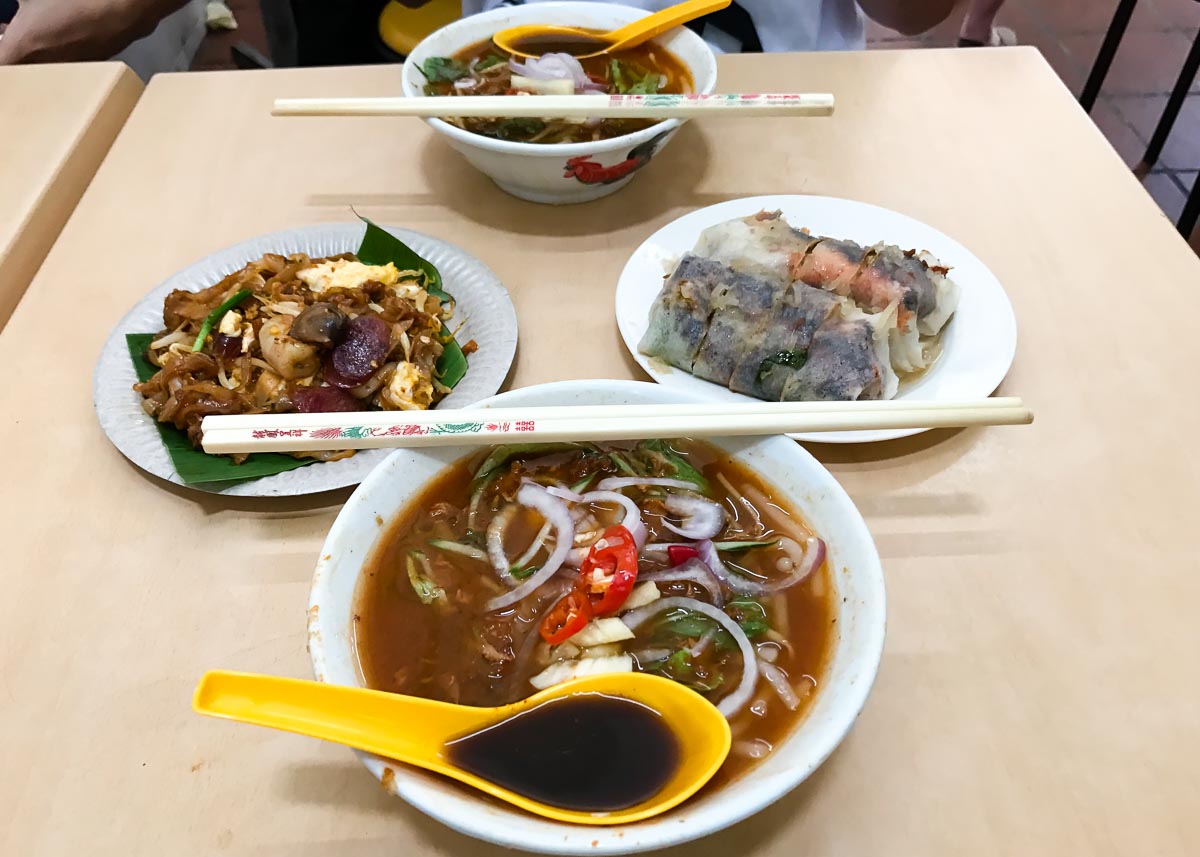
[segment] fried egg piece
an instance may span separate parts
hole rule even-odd
[[[398,363],[381,398],[388,407],[399,410],[420,410],[430,408],[434,391],[431,380],[423,376],[417,364],[406,361]]]
[[[399,271],[393,263],[389,262],[385,265],[367,265],[360,262],[342,259],[323,262],[300,270],[295,275],[315,293],[322,293],[331,289],[353,289],[368,281],[374,280],[396,291],[395,287],[399,280]]]

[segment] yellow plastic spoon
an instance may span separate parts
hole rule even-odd
[[[193,709],[201,714],[269,727],[339,743],[448,776],[533,813],[559,821],[579,824],[610,825],[630,823],[665,812],[690,797],[712,777],[726,758],[732,742],[728,720],[699,694],[669,679],[640,673],[623,673],[589,676],[543,690],[515,704],[494,708],[478,708],[377,691],[288,678],[212,670],[201,679],[194,694]],[[658,711],[679,743],[679,764],[672,777],[655,795],[632,807],[607,813],[582,812],[547,805],[500,786],[454,765],[447,756],[446,743],[499,723],[548,702],[576,694],[593,694],[632,700]]]
[[[517,26],[495,33],[492,41],[504,51],[522,57],[537,56],[553,48],[581,58],[593,57],[618,50],[633,48],[677,26],[702,16],[728,7],[733,0],[687,0],[607,33],[600,33],[580,28],[541,24]]]

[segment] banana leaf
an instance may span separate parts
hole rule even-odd
[[[154,421],[177,473],[185,484],[221,482],[233,484],[288,471],[314,463],[312,460],[303,460],[279,453],[254,453],[241,464],[236,464],[227,456],[210,455],[193,448],[185,432],[165,423]],[[146,358],[147,347],[158,335],[157,334],[126,334],[126,341],[138,380],[142,382],[149,380],[159,369]]]
[[[425,275],[424,289],[444,304],[455,300],[444,288],[440,274],[433,264],[419,255],[398,238],[360,215],[360,219],[366,224],[366,231],[356,255],[363,264],[384,265],[391,261],[401,270],[419,270]],[[444,350],[435,367],[439,382],[452,389],[465,375],[468,367],[466,357],[451,331],[443,324],[440,334]]]

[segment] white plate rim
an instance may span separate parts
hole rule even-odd
[[[1004,380],[1016,356],[1017,327],[1014,309],[1000,281],[983,262],[960,243],[934,227],[892,209],[841,197],[793,194],[781,194],[737,198],[696,209],[664,225],[642,243],[630,257],[619,276],[615,297],[617,323],[623,340],[632,357],[656,382],[698,393],[711,400],[734,402],[759,401],[687,374],[683,370],[656,365],[636,347],[646,329],[649,307],[660,289],[664,268],[693,246],[703,228],[762,210],[781,210],[791,224],[821,233],[828,221],[841,228],[846,220],[864,219],[868,224],[881,220],[886,227],[867,226],[864,232],[842,228],[827,233],[869,244],[884,241],[931,251],[953,269],[951,275],[960,287],[960,306],[944,332],[944,352],[935,365],[910,388],[900,392],[896,399],[979,398],[990,396]],[[871,431],[789,434],[796,440],[825,443],[862,443],[892,440],[918,434],[929,429],[894,429]],[[968,359],[978,363],[968,374],[959,363]],[[951,386],[953,394],[937,395],[937,386]]]
[[[111,442],[131,462],[156,477],[188,489],[232,496],[269,497],[307,495],[357,485],[388,453],[388,449],[361,451],[347,459],[321,463],[232,485],[223,482],[185,484],[176,473],[152,419],[141,409],[139,396],[131,388],[136,379],[125,341],[125,334],[160,330],[163,299],[174,289],[197,290],[218,281],[220,277],[269,252],[304,252],[315,257],[353,251],[360,243],[366,225],[357,222],[312,224],[266,233],[214,251],[168,277],[137,302],[112,329],[102,349],[93,374],[93,402],[99,423]],[[461,323],[460,342],[474,337],[480,348],[471,358],[468,374],[443,401],[453,408],[465,408],[496,393],[504,383],[515,356],[518,328],[513,301],[497,276],[479,259],[449,242],[401,227],[377,224],[409,245],[417,253],[433,262],[443,277],[446,290],[456,298],[455,314],[449,323],[452,329]]]

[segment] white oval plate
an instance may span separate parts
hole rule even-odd
[[[284,254],[300,252],[316,257],[354,251],[362,241],[363,224],[314,224],[263,235],[211,254],[167,279],[138,303],[114,328],[101,353],[93,378],[94,405],[102,427],[116,448],[137,466],[162,479],[182,485],[152,419],[142,410],[140,396],[131,388],[137,380],[125,341],[125,334],[156,332],[163,328],[162,314],[164,298],[175,289],[198,291],[269,252]],[[498,392],[514,359],[518,330],[512,300],[494,273],[476,258],[446,242],[408,230],[384,226],[439,269],[446,291],[456,298],[455,314],[448,324],[453,330],[461,323],[458,337],[462,343],[474,338],[480,349],[469,357],[468,373],[438,407],[465,408]],[[185,486],[206,492],[240,496],[296,496],[357,485],[389,452],[385,449],[361,451],[348,459],[319,463],[237,484],[201,483]]]
[[[642,368],[658,382],[720,401],[758,401],[649,358],[636,348],[647,328],[649,309],[678,258],[693,248],[704,228],[764,210],[781,210],[791,226],[868,245],[883,241],[908,249],[927,250],[952,269],[950,275],[960,288],[960,305],[942,334],[943,352],[934,365],[914,383],[903,385],[896,399],[927,400],[986,398],[998,387],[1012,365],[1016,348],[1016,321],[1013,309],[997,277],[967,249],[938,230],[898,212],[857,201],[823,196],[773,195],[730,200],[694,211],[662,227],[636,250],[621,273],[616,293],[616,317],[624,343]],[[796,440],[832,443],[857,443],[883,441],[917,434],[925,429],[898,429],[890,430],[792,434]]]

